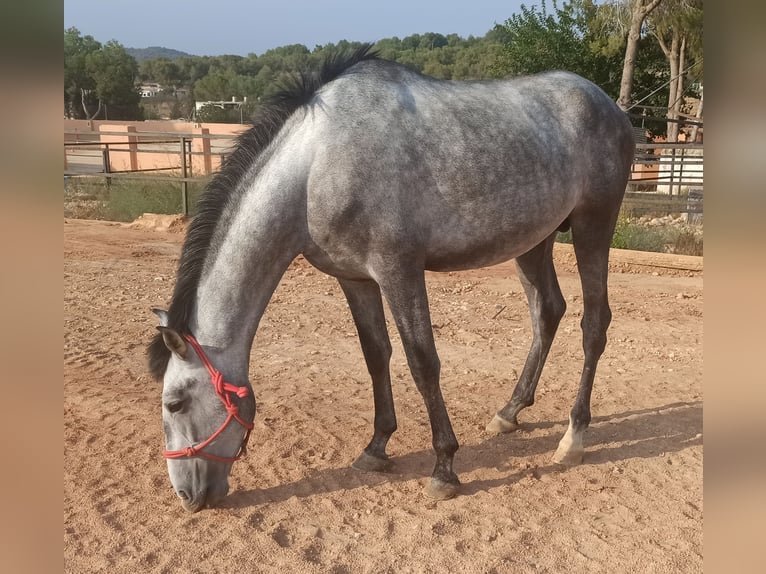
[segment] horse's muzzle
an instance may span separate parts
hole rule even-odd
[[[194,513],[199,511],[206,507],[212,507],[218,504],[224,499],[228,492],[228,483],[222,488],[209,487],[199,492],[192,494],[183,489],[179,489],[176,493],[181,500],[182,507],[188,512]]]

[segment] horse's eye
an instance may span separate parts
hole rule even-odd
[[[175,413],[180,411],[184,406],[184,401],[180,400],[169,402],[165,404],[165,408],[171,413]]]

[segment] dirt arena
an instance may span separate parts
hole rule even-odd
[[[371,437],[373,412],[371,387],[348,308],[336,282],[299,259],[290,267],[267,309],[255,340],[249,371],[259,406],[248,456],[234,465],[230,493],[221,507],[188,515],[172,491],[162,456],[161,385],[148,377],[144,352],[157,323],[149,308],[168,304],[183,236],[183,226],[136,225],[67,219],[64,223],[64,420],[65,424],[64,515],[66,573],[200,572],[359,573],[451,572],[471,573],[576,572],[702,572],[703,507],[702,469],[703,259],[613,251],[610,297],[614,317],[592,396],[593,421],[586,437],[584,465],[566,470],[550,462],[576,393],[582,360],[580,287],[571,246],[556,245],[556,264],[568,306],[538,388],[537,403],[521,414],[522,430],[508,436],[487,436],[484,426],[509,397],[531,340],[527,303],[512,263],[469,272],[429,275],[429,290],[445,399],[460,446],[454,465],[464,485],[458,498],[436,503],[422,493],[434,463],[425,408],[407,370],[398,334],[392,329],[392,381],[399,426],[387,449],[397,467],[392,475],[362,474],[349,467]]]

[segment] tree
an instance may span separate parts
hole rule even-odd
[[[633,100],[627,113],[632,114],[631,121],[635,126],[645,128],[652,137],[664,137],[666,133],[666,118],[667,92],[662,88],[668,84],[670,78],[666,59],[656,40],[648,34],[640,39],[633,76]]]
[[[381,57],[404,64],[418,71],[441,78],[457,80],[498,78],[512,74],[528,74],[551,69],[567,69],[592,80],[614,98],[618,98],[622,82],[632,2],[640,1],[645,8],[649,0],[552,0],[533,7],[524,6],[502,25],[497,25],[482,37],[462,38],[456,34],[428,33],[380,39],[375,46]],[[336,44],[316,45],[311,51],[300,43],[271,49],[259,56],[252,53],[247,56],[185,56],[171,62],[156,59],[142,64],[141,77],[165,85],[175,74],[171,64],[177,68],[179,87],[186,87],[191,101],[240,99],[245,96],[252,105],[277,91],[282,83],[306,66],[314,69],[330,54],[359,47],[361,43],[342,40]],[[631,91],[641,95],[642,101],[652,106],[665,106],[666,93],[655,89],[669,78],[666,59],[654,37],[647,33],[648,23],[638,39],[638,47],[631,59]],[[665,130],[664,122],[645,126],[657,134]],[[642,120],[633,118],[635,125],[642,125]],[[654,114],[654,110],[646,109],[646,115]]]
[[[95,88],[95,81],[90,75],[87,69],[87,57],[101,49],[101,44],[89,35],[83,37],[76,28],[72,27],[64,31],[64,98],[65,116],[70,117],[90,119],[87,109],[88,105],[96,105],[97,101],[93,92]]]
[[[415,33],[402,39],[401,46],[402,50],[416,50],[420,46],[421,38],[420,34]]]
[[[138,72],[138,65],[119,43],[111,41],[103,45],[90,36],[82,36],[76,28],[72,27],[64,31],[64,94],[65,114],[69,117],[85,119],[93,119],[102,115],[108,119],[142,119],[142,113],[139,106],[140,98],[135,82]]]
[[[379,40],[375,45],[375,50],[379,53],[380,57],[389,60],[395,60],[397,55],[402,50],[401,41],[398,37],[394,36],[394,37]]]
[[[522,75],[557,69],[574,70],[582,59],[581,54],[584,47],[578,35],[571,12],[565,2],[563,9],[558,7],[556,0],[553,0],[553,13],[549,13],[545,0],[542,0],[540,7],[521,5],[520,13],[514,14],[501,26],[505,41],[505,50],[497,65],[503,69],[504,73],[514,75]]]
[[[633,13],[636,6],[635,0],[615,0],[599,5],[594,18],[588,23],[593,31],[592,50],[608,55],[613,55],[618,61],[616,73],[620,77],[616,98],[621,108],[628,112],[638,103],[643,103],[640,118],[635,113],[631,121],[638,127],[642,127],[655,136],[665,135],[665,124],[657,121],[660,117],[665,119],[665,113],[660,108],[665,106],[665,93],[658,89],[668,80],[667,66],[664,56],[657,43],[648,33],[646,22],[637,28]],[[637,103],[635,94],[639,94],[641,99]],[[635,27],[631,36],[631,26]]]
[[[183,84],[183,75],[177,63],[165,57],[160,57],[153,59],[143,61],[140,66],[140,76],[142,80],[155,82],[159,84],[166,90],[171,90]]]
[[[419,48],[422,49],[428,49],[432,50],[438,48],[440,48],[447,45],[448,41],[447,41],[446,37],[441,34],[429,32],[424,34],[420,37]]]
[[[650,26],[651,33],[656,39],[667,59],[670,73],[668,96],[668,110],[667,141],[672,142],[678,141],[680,113],[684,94],[684,79],[687,73],[694,66],[686,66],[689,60],[696,60],[697,73],[701,76],[701,64],[703,25],[702,27],[703,4],[702,0],[665,0],[665,4],[652,15]]]
[[[195,118],[197,122],[208,123],[234,123],[234,119],[231,110],[227,110],[218,105],[212,104],[206,104],[197,109]],[[236,120],[238,121],[239,109],[235,112],[237,116]]]
[[[611,95],[616,91],[617,81],[615,74],[615,54],[598,48],[599,44],[597,33],[592,24],[597,19],[598,7],[590,0],[573,0],[560,6],[553,0],[553,8],[550,13],[544,0],[539,8],[522,5],[520,14],[515,14],[501,26],[497,26],[495,31],[506,47],[494,66],[499,73],[517,75],[530,74],[550,70],[567,70],[592,80]]]
[[[210,69],[210,65],[209,58],[203,57],[188,56],[179,58],[176,62],[179,70],[182,85],[192,86],[200,79],[206,76]]]
[[[86,69],[95,82],[95,92],[100,104],[106,105],[105,117],[113,119],[142,119],[142,114],[139,106],[140,95],[136,86],[136,80],[138,73],[138,64],[117,41],[109,41],[98,51],[89,54],[86,60]]]
[[[212,71],[205,76],[201,78],[195,83],[194,90],[195,99],[199,101],[220,101],[229,100],[234,94],[234,84],[236,76],[232,70],[221,70]]]
[[[630,0],[630,24],[628,32],[620,87],[620,91],[617,103],[621,109],[626,110],[629,108],[631,100],[631,94],[633,86],[633,78],[641,33],[646,17],[660,4],[661,0]]]

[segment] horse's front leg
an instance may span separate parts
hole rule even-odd
[[[375,413],[373,438],[358,458],[352,463],[352,467],[359,470],[383,472],[392,470],[393,465],[386,453],[386,446],[397,425],[391,387],[389,366],[392,349],[388,335],[381,295],[378,285],[372,281],[359,281],[339,280],[349,305],[356,326],[365,360],[372,380]]]
[[[430,421],[432,433],[432,442],[437,458],[431,481],[425,490],[428,495],[438,499],[448,499],[456,494],[460,483],[453,469],[453,457],[459,447],[443,399],[440,387],[440,362],[434,342],[426,289],[424,271],[413,270],[386,274],[381,282],[381,289],[388,302],[402,340],[409,366],[417,387],[423,397]]]

